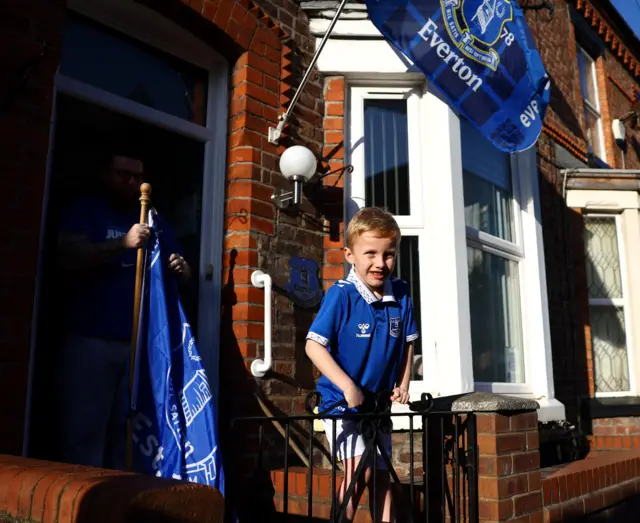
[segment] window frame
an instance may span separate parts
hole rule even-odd
[[[495,382],[485,382],[474,380],[476,391],[511,394],[525,394],[531,391],[531,386],[528,382],[529,373],[529,343],[527,343],[525,314],[526,302],[526,285],[523,275],[525,252],[522,225],[522,211],[521,204],[522,194],[520,188],[520,176],[518,163],[515,157],[510,156],[511,187],[511,212],[512,216],[514,241],[511,242],[466,225],[466,238],[467,246],[517,263],[518,287],[518,304],[520,311],[520,323],[524,380],[519,383]],[[480,176],[470,172],[474,176]]]
[[[587,61],[589,65],[589,75],[593,85],[595,100],[595,105],[589,100],[582,91],[582,85],[584,80],[585,84],[589,79],[582,79],[581,69],[578,63],[578,76],[580,84],[580,91],[585,113],[585,128],[587,132],[587,139],[588,147],[595,156],[606,163],[606,148],[603,121],[600,100],[600,94],[598,86],[597,76],[596,59],[585,50],[584,47],[577,43],[577,53],[582,55]],[[590,143],[588,135],[589,129],[586,114],[588,113],[597,119],[598,132],[601,150],[601,155],[594,150],[593,143]]]
[[[514,216],[514,244],[479,232],[470,236],[488,244],[485,249],[496,248],[520,259],[519,279],[525,384],[498,383],[481,386],[474,382],[473,373],[467,255],[467,228],[465,223],[460,119],[450,107],[422,80],[407,72],[400,75],[345,73],[345,162],[353,165],[353,172],[345,177],[345,228],[351,216],[364,204],[363,183],[357,183],[357,176],[364,176],[363,154],[356,149],[364,143],[362,134],[363,124],[355,121],[355,116],[364,114],[354,106],[361,97],[351,95],[363,86],[370,92],[398,88],[404,91],[419,88],[421,116],[420,135],[415,138],[421,143],[421,170],[424,219],[420,228],[415,222],[402,229],[404,235],[420,235],[420,250],[427,253],[420,257],[421,275],[421,322],[422,352],[424,360],[422,380],[412,380],[409,391],[412,400],[417,400],[422,392],[431,392],[435,397],[483,390],[537,399],[540,421],[565,419],[564,406],[555,399],[543,245],[536,154],[534,148],[517,155],[512,159],[513,190],[520,196],[512,205]],[[345,44],[331,56],[346,63],[361,63],[365,58],[360,49]],[[408,421],[401,417],[394,424],[395,429],[408,429]],[[407,406],[393,405],[394,412],[404,412]],[[536,347],[536,358],[532,357],[529,347]],[[428,250],[431,245],[438,245],[438,250]],[[398,74],[403,66],[398,62]]]
[[[423,204],[426,188],[420,175],[424,170],[425,157],[422,153],[425,111],[423,84],[413,82],[404,84],[393,83],[386,85],[352,85],[347,87],[347,104],[348,110],[345,129],[345,143],[348,149],[347,153],[353,169],[345,181],[346,206],[345,211],[345,227],[352,216],[366,204],[366,182],[364,145],[364,101],[368,99],[407,99],[409,160],[410,214],[405,216],[395,216],[403,237],[416,237],[418,241],[418,251],[425,252],[424,246],[428,243],[429,236],[426,229]],[[432,315],[427,313],[432,305],[427,298],[428,277],[420,280],[420,305],[422,313],[420,320],[420,330],[423,364],[423,382],[426,376],[425,353],[435,343],[432,337],[433,330],[428,322]],[[419,269],[421,274],[428,275],[430,269],[427,256],[419,256]],[[411,380],[411,391],[420,380]],[[345,260],[345,273],[350,265]],[[428,355],[433,358],[433,352]]]
[[[621,209],[616,212],[588,211],[582,215],[585,222],[590,218],[613,218],[615,222],[617,243],[620,268],[620,275],[622,290],[622,298],[587,298],[588,306],[622,308],[625,325],[625,341],[627,353],[627,361],[629,376],[629,390],[623,391],[597,392],[596,388],[595,373],[595,361],[594,363],[593,384],[595,397],[617,397],[636,396],[638,387],[637,374],[635,370],[636,359],[634,347],[633,326],[633,319],[630,308],[630,288],[624,226],[624,215]],[[589,324],[591,327],[591,320],[589,316]],[[594,342],[591,340],[592,348]]]
[[[222,285],[222,270],[214,270],[211,278],[206,273],[208,264],[218,268],[223,251],[224,200],[212,196],[225,193],[225,178],[227,153],[227,128],[218,124],[221,120],[228,121],[228,86],[229,80],[227,59],[212,47],[177,24],[146,6],[119,0],[103,3],[86,0],[69,0],[67,9],[106,27],[129,36],[143,43],[207,71],[207,104],[204,123],[201,125],[127,99],[105,90],[64,75],[58,70],[54,76],[53,109],[46,177],[48,185],[50,179],[56,121],[56,96],[61,94],[94,104],[112,111],[204,143],[200,257],[199,284],[197,337],[204,348],[210,345],[210,350],[202,350],[201,355],[213,394],[213,399],[217,412],[220,352],[218,344],[206,341],[219,339],[220,324],[208,320],[220,316],[221,300],[217,291]],[[43,215],[47,214],[49,193],[46,193],[43,205]],[[28,423],[31,404],[29,399],[26,406],[26,418]],[[31,362],[35,349],[35,341],[31,340]],[[29,381],[29,391],[34,385]],[[42,276],[38,270],[38,281]]]
[[[421,142],[421,129],[422,111],[421,106],[422,88],[418,85],[374,87],[355,86],[350,89],[351,119],[351,134],[358,137],[351,150],[351,165],[360,172],[365,172],[364,142],[360,143],[360,137],[364,138],[364,101],[368,99],[407,99],[409,177],[410,199],[410,214],[396,216],[396,220],[401,229],[414,229],[418,230],[424,227],[424,214],[422,192],[422,182],[421,177],[415,175],[415,166],[422,165]],[[366,182],[366,177],[352,177],[349,186],[349,198],[356,203],[359,209],[365,206]]]
[[[524,232],[523,215],[527,212],[533,215],[535,207],[540,205],[536,186],[525,190],[520,180],[525,177],[529,183],[537,176],[535,156],[525,161],[513,155],[510,159],[512,190],[511,206],[514,240],[511,242],[467,226],[464,222],[464,191],[462,183],[457,189],[462,221],[456,232],[464,247],[464,276],[457,277],[467,296],[459,304],[457,323],[464,332],[458,348],[462,369],[455,369],[463,375],[457,380],[471,382],[473,390],[533,397],[537,389],[545,389],[552,380],[547,362],[551,357],[546,296],[541,296],[540,309],[527,304],[525,298],[531,294],[531,278],[538,277],[540,266],[531,271],[530,263],[543,263],[543,257],[538,254],[533,262],[528,262],[526,245],[537,240]],[[467,245],[518,263],[518,283],[524,379],[523,383],[477,382],[473,380],[468,278],[466,251]],[[422,178],[434,169],[427,161],[431,145],[429,141],[434,132],[443,132],[433,114],[433,104],[443,105],[442,101],[416,82],[361,82],[357,81],[347,82],[345,127],[346,161],[352,164],[353,170],[345,180],[345,209],[346,223],[365,204],[364,122],[363,101],[367,98],[396,98],[410,92],[417,102],[416,115],[420,113],[420,129],[416,127],[410,143],[419,144],[421,155],[418,163]],[[423,366],[423,380],[411,380],[410,393],[435,392],[431,383],[443,383],[437,375],[443,373],[442,362],[430,369],[428,363],[438,359],[438,340],[433,333],[436,310],[445,298],[433,297],[431,291],[435,266],[431,256],[420,256],[420,269],[425,276],[420,282],[421,304],[421,327]],[[410,217],[396,217],[403,236],[418,236],[419,250],[424,252],[434,238],[433,219],[426,204],[420,207],[424,217],[415,217],[414,206]],[[456,125],[449,128],[449,144],[457,150],[459,165],[451,164],[451,174],[456,171],[462,182],[463,172],[461,158],[461,135],[459,117],[446,108]],[[539,345],[541,340],[545,348],[546,359],[540,364],[531,357],[530,346]],[[542,327],[541,339],[531,340],[531,317],[534,312]],[[430,202],[429,180],[421,179],[423,202]],[[536,386],[531,381],[542,373],[546,374],[544,386]],[[546,279],[534,281],[537,286],[541,280],[544,285],[541,295],[546,292]],[[409,166],[410,183],[416,171]],[[538,249],[542,249],[540,232]],[[450,175],[444,171],[441,176]],[[534,222],[540,218],[531,217]]]
[[[438,92],[426,83],[421,105],[424,109],[421,129],[424,208],[426,223],[438,222],[438,227],[426,228],[427,245],[438,245],[435,257],[432,250],[427,253],[428,267],[437,274],[425,289],[434,298],[426,301],[431,305],[423,309],[423,317],[432,323],[422,325],[423,351],[425,359],[424,379],[420,389],[410,388],[411,400],[418,400],[422,389],[439,396],[466,394],[475,390],[471,356],[467,254],[463,200],[460,125],[459,118]],[[565,407],[555,397],[545,262],[536,148],[516,155],[522,183],[520,188],[523,238],[526,272],[522,280],[526,287],[527,309],[522,321],[527,344],[535,348],[535,357],[528,361],[531,391],[521,396],[535,399],[539,404],[538,415],[541,422],[565,419]],[[353,143],[350,137],[350,88],[360,86],[375,88],[394,86],[425,85],[425,77],[394,47],[382,39],[370,39],[380,33],[369,20],[355,23],[339,21],[336,31],[343,31],[341,38],[329,38],[317,64],[319,71],[326,76],[343,76],[345,80],[345,165],[350,163]],[[350,203],[348,174],[345,178],[345,227],[356,206]],[[403,419],[409,427],[407,418],[399,417],[393,428],[399,428]],[[406,406],[394,405],[394,411],[404,411]],[[317,19],[310,19],[311,25],[325,23]]]

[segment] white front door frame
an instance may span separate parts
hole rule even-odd
[[[229,66],[225,59],[202,41],[151,9],[128,0],[69,0],[69,9],[199,67],[206,69],[209,74],[206,120],[206,126],[201,126],[172,115],[157,110],[63,75],[59,71],[54,78],[53,107],[43,206],[43,219],[36,279],[37,283],[34,302],[33,325],[37,324],[38,309],[40,305],[40,284],[42,277],[44,230],[47,215],[56,118],[56,101],[58,93],[67,95],[204,143],[201,234],[199,269],[198,340],[202,361],[208,376],[217,413],[219,362],[220,319],[222,275],[221,267],[224,227],[224,206],[228,108],[228,84]],[[36,337],[33,333],[30,345],[29,372],[22,455],[28,454]],[[212,266],[214,271],[207,271],[208,266]]]

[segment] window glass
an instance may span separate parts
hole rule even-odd
[[[594,61],[588,56],[583,51],[579,50],[578,53],[578,62],[579,68],[581,89],[583,98],[590,102],[596,109],[598,106],[598,100],[594,72]]]
[[[405,216],[410,215],[408,137],[407,106],[406,99],[364,99],[365,171],[365,196],[366,206],[382,207],[396,216]]]
[[[624,311],[623,288],[616,222],[615,217],[586,217],[585,222],[585,247],[587,279],[589,302],[589,314],[594,370],[595,388],[597,392],[618,392],[630,390],[629,368]]]
[[[467,247],[470,300],[471,334],[472,341],[474,378],[476,382],[495,382],[518,383],[524,382],[524,363],[520,311],[520,300],[518,280],[518,263],[473,247]]]
[[[420,337],[414,341],[414,361],[412,375],[412,379],[422,379],[423,375],[422,344],[421,315],[419,246],[419,239],[415,236],[403,236],[400,244],[400,248],[397,254],[396,264],[394,270],[393,276],[401,279],[405,281],[409,284],[410,294],[412,301],[416,323]]]
[[[70,15],[66,23],[61,49],[60,72],[67,76],[147,106],[201,125],[205,125],[208,73],[204,70],[196,67],[119,33],[77,15]]]
[[[463,174],[465,215],[465,222],[467,226],[511,242],[515,241],[513,212],[512,207],[512,197],[511,193],[465,170]]]

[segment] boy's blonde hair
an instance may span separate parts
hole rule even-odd
[[[346,233],[347,247],[351,249],[356,239],[361,235],[367,232],[373,231],[383,238],[394,238],[397,246],[400,243],[401,235],[399,227],[392,214],[379,208],[373,207],[367,207],[362,209],[352,217],[348,225]]]

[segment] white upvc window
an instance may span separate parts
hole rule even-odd
[[[401,230],[402,237],[394,274],[409,283],[418,329],[422,336],[414,342],[413,379],[423,379],[423,311],[428,310],[425,298],[428,292],[426,279],[420,277],[427,273],[426,257],[419,254],[427,252],[427,240],[424,211],[424,189],[422,181],[422,171],[423,153],[422,149],[423,107],[422,98],[424,87],[420,85],[402,87],[351,87],[350,92],[350,128],[348,132],[352,141],[351,162],[357,170],[357,175],[350,177],[348,186],[347,215],[351,216],[361,208],[373,206],[384,208],[393,214]]]
[[[640,395],[640,372],[638,354],[640,349],[636,326],[640,324],[640,271],[636,270],[637,262],[640,257],[640,196],[637,191],[572,189],[567,192],[567,206],[581,210],[584,218],[584,245],[587,293],[595,394],[599,397]]]
[[[591,152],[603,161],[606,161],[606,155],[600,105],[595,61],[582,47],[578,45],[577,53],[580,84],[583,101],[588,145]]]
[[[587,213],[584,218],[584,238],[592,353],[595,393],[599,396],[616,396],[628,394],[635,389],[634,376],[630,371],[630,335],[632,323],[629,318],[628,289],[622,227],[624,222],[622,214],[601,214]]]
[[[421,392],[445,395],[484,390],[536,398],[541,405],[540,420],[564,419],[564,407],[554,399],[550,340],[535,151],[531,150],[511,158],[495,149],[433,93],[427,91],[424,83],[392,84],[353,80],[347,82],[346,161],[354,166],[346,181],[346,221],[360,208],[373,205],[386,208],[394,214],[403,234],[395,274],[409,283],[421,335],[416,346],[410,392],[416,400]],[[398,192],[406,191],[405,199],[398,201]]]
[[[474,377],[476,389],[515,393],[528,391],[525,372],[525,354],[522,315],[521,271],[524,254],[521,221],[518,163],[507,154],[494,147],[467,121],[461,120],[461,139],[468,269],[472,352]]]

